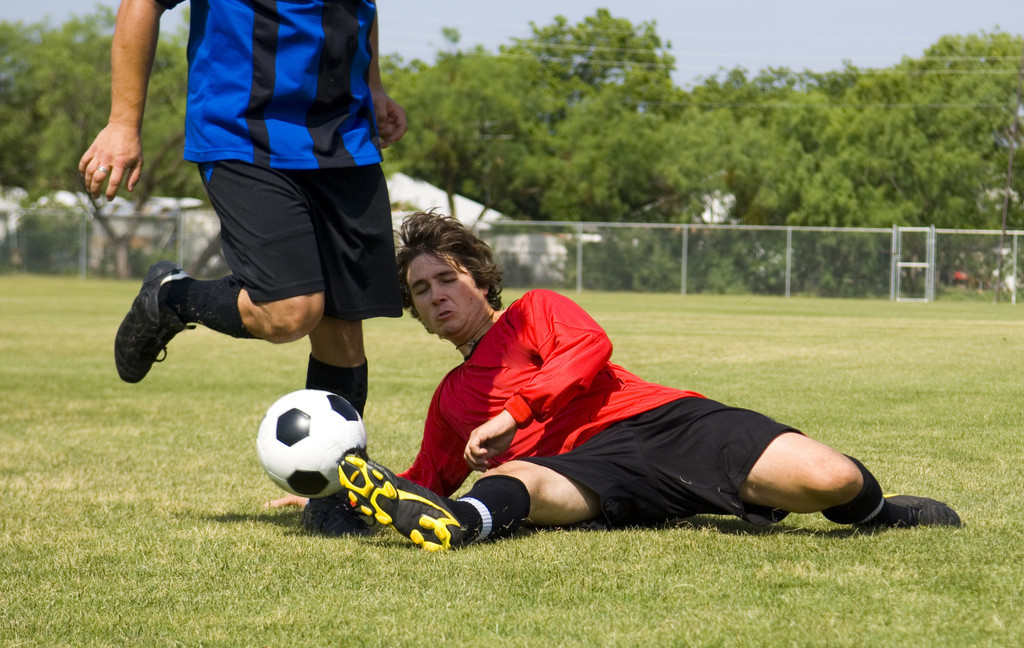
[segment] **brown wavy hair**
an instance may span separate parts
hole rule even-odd
[[[435,211],[430,210],[411,214],[404,219],[398,234],[399,239],[396,259],[403,306],[414,318],[420,319],[413,303],[407,279],[409,267],[413,260],[424,254],[430,254],[444,261],[458,270],[467,272],[473,279],[477,287],[487,289],[487,301],[494,310],[501,310],[502,271],[494,261],[490,247],[473,232],[458,220]]]

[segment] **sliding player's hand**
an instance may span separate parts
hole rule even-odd
[[[482,425],[472,431],[464,453],[465,460],[472,470],[485,471],[491,467],[491,460],[505,451],[509,448],[517,430],[517,424],[511,414],[503,410],[502,412]]]

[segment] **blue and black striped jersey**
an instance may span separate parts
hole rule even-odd
[[[189,66],[185,158],[197,162],[233,159],[281,169],[304,169],[366,165],[381,162],[368,75],[371,58],[370,32],[376,13],[375,3],[367,0],[191,0],[191,19],[188,52]],[[183,0],[157,0],[162,5],[171,9]]]

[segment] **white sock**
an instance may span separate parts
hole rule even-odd
[[[462,497],[458,501],[469,503],[476,508],[481,517],[482,523],[481,529],[475,540],[482,540],[489,536],[492,530],[493,522],[490,510],[481,502],[475,498],[467,497]]]

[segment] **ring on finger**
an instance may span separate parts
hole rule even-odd
[[[96,172],[99,173],[104,173],[104,174],[108,172],[108,168],[105,166],[101,166],[97,168]]]

